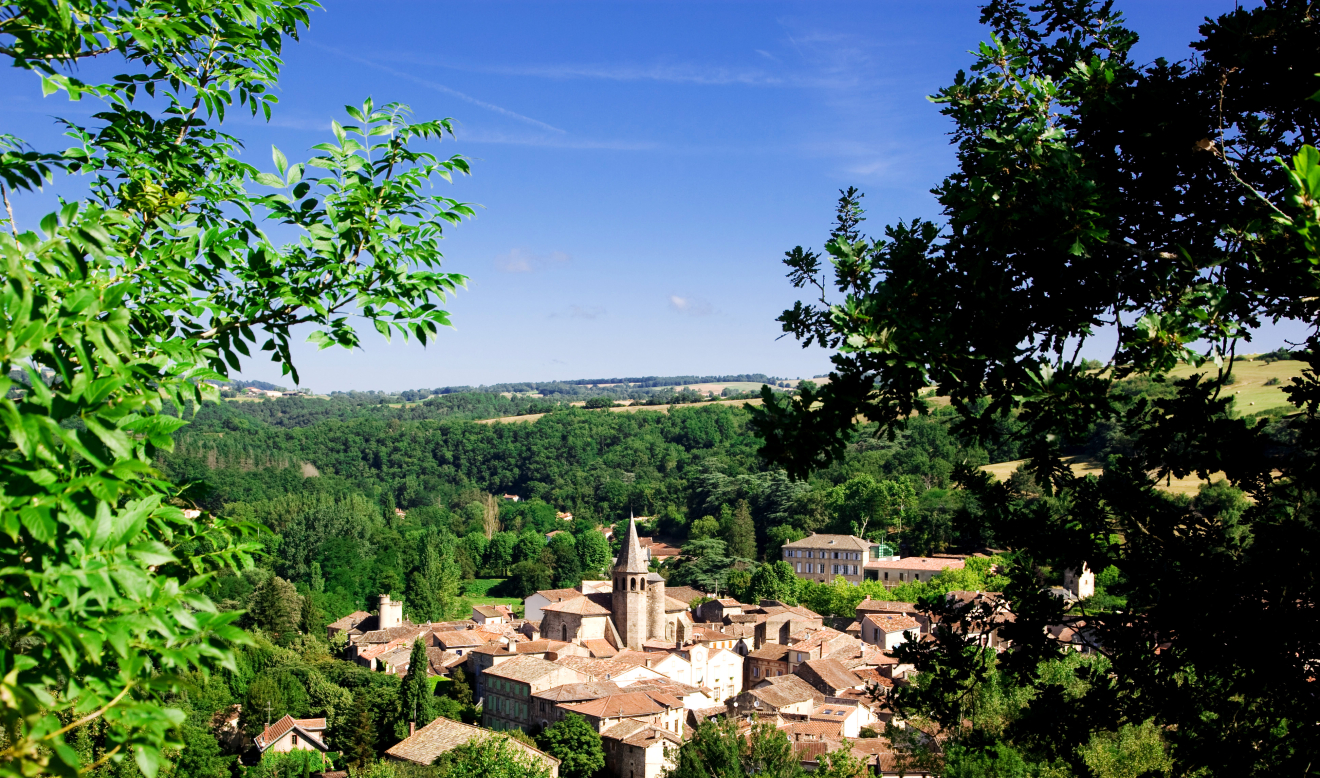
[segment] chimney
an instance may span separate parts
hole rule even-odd
[[[415,721],[409,721],[409,738],[416,734],[415,733],[416,729],[415,725]]]

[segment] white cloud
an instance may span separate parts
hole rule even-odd
[[[716,312],[712,305],[704,299],[674,295],[669,295],[669,306],[678,313],[695,316],[707,316]]]
[[[527,249],[515,248],[507,252],[497,256],[493,260],[496,267],[501,272],[517,274],[535,272],[539,270],[564,264],[571,260],[571,256],[565,252],[555,251],[548,254],[534,254]]]
[[[607,315],[607,310],[599,306],[591,306],[571,305],[566,312],[556,312],[549,315],[551,319],[564,317],[576,319],[594,320],[603,316]]]

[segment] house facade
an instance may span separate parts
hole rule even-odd
[[[858,583],[864,580],[866,567],[870,559],[871,544],[862,538],[848,535],[828,535],[814,533],[808,537],[782,545],[782,559],[791,565],[799,578],[820,582],[829,582],[840,576],[852,583]]]

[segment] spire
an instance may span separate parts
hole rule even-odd
[[[636,528],[635,518],[630,515],[630,519],[627,538],[622,547],[620,555],[616,563],[615,572],[630,573],[640,573],[644,574],[648,572],[646,561],[640,545]]]

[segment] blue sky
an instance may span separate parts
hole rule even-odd
[[[873,231],[896,219],[937,215],[929,191],[954,165],[944,119],[926,98],[971,60],[966,52],[986,37],[973,2],[807,2],[347,2],[327,0],[306,35],[287,50],[280,105],[273,122],[232,121],[253,163],[268,168],[271,143],[295,159],[328,136],[329,121],[364,98],[409,103],[421,118],[453,117],[459,139],[438,149],[471,157],[475,174],[445,187],[447,195],[483,206],[477,218],[447,232],[448,269],[471,276],[470,286],[449,304],[457,327],[427,348],[366,334],[361,352],[297,350],[304,385],[316,390],[387,389],[628,375],[763,372],[784,377],[828,372],[828,354],[779,337],[776,315],[796,299],[778,261],[794,245],[819,247],[828,231],[837,190],[852,184],[864,189]],[[1140,57],[1183,58],[1203,16],[1231,9],[1232,1],[1158,2],[1120,3],[1142,38]],[[41,97],[34,78],[11,71],[0,78],[0,130],[48,143],[54,134],[49,117],[85,109]],[[244,377],[289,383],[259,359],[245,366]],[[19,202],[19,219],[37,218],[41,202]],[[1282,334],[1270,331],[1257,340],[1261,349],[1282,346]]]

